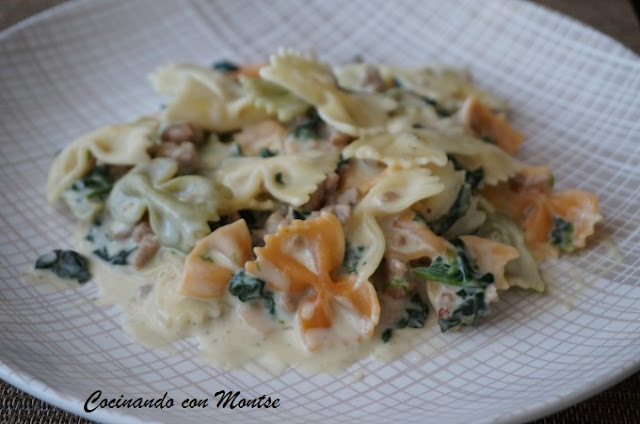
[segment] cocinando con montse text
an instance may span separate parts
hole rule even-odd
[[[144,409],[148,408],[163,409],[169,409],[175,407],[179,407],[185,409],[194,409],[211,407],[233,409],[274,409],[280,407],[280,399],[267,395],[263,395],[256,397],[246,397],[242,395],[240,391],[232,391],[220,390],[214,393],[213,397],[209,398],[181,398],[177,400],[169,396],[167,391],[160,397],[153,398],[139,397],[128,397],[123,394],[116,398],[105,397],[101,390],[96,390],[87,398],[84,404],[84,411],[90,413],[100,409],[116,409],[125,408]]]

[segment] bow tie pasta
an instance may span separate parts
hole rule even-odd
[[[601,218],[596,195],[580,190],[554,191],[551,169],[525,164],[526,158],[515,156],[525,137],[508,122],[506,102],[475,87],[467,72],[435,66],[413,69],[381,64],[352,63],[338,67],[284,48],[263,64],[242,66],[224,60],[209,67],[177,63],[158,68],[150,77],[156,91],[170,96],[165,108],[153,116],[96,130],[74,141],[54,158],[47,183],[47,199],[53,204],[62,198],[81,223],[75,251],[55,250],[37,260],[37,270],[85,283],[93,273],[108,299],[117,300],[125,307],[128,333],[147,339],[170,341],[197,335],[205,358],[219,366],[239,366],[247,363],[299,365],[317,358],[332,358],[346,366],[372,351],[377,344],[389,347],[396,334],[421,340],[429,314],[435,315],[441,332],[479,325],[503,292],[514,286],[541,292],[545,285],[538,268],[540,261],[581,249]]]

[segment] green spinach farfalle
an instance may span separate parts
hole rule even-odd
[[[215,221],[219,219],[218,208],[230,199],[231,193],[225,186],[202,176],[189,175],[174,177],[179,169],[176,160],[165,158],[157,158],[138,165],[115,184],[107,202],[108,210],[115,220],[134,225],[148,212],[150,226],[163,245],[188,252],[196,242],[210,232],[207,220]]]

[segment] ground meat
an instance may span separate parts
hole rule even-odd
[[[181,173],[185,173],[195,168],[198,162],[198,157],[195,144],[189,141],[186,141],[179,144],[172,142],[163,142],[152,147],[151,154],[154,157],[165,157],[174,159],[178,162],[179,172]]]
[[[357,203],[360,197],[360,193],[358,189],[353,187],[339,194],[335,195],[333,202],[328,203],[343,204],[353,206]]]
[[[331,144],[337,147],[344,148],[354,140],[357,138],[348,134],[340,132],[337,132],[333,134],[332,135],[330,139]]]
[[[320,184],[315,192],[311,195],[309,201],[301,208],[306,211],[314,211],[319,209],[328,203],[327,201],[332,193],[335,193],[339,182],[340,176],[334,172],[326,176],[324,181]]]
[[[405,281],[408,268],[406,263],[392,257],[387,257],[383,265],[385,267],[386,281],[392,282],[390,281],[396,280]],[[413,288],[411,282],[407,280],[407,286],[388,285],[385,289],[384,293],[396,299],[404,297],[410,294]]]
[[[205,139],[203,130],[199,127],[190,123],[176,123],[169,126],[162,132],[161,137],[162,141],[167,142],[172,142],[178,144],[189,141],[195,145],[199,145],[204,142]]]
[[[351,205],[345,204],[335,204],[329,205],[321,209],[321,211],[327,211],[333,213],[343,225],[346,223],[350,217],[352,212],[352,208]],[[312,216],[319,215],[319,212],[315,212]]]
[[[115,240],[120,240],[124,239],[128,237],[132,234],[133,228],[131,225],[117,221],[113,221],[109,226],[107,230],[108,234]]]
[[[119,179],[132,169],[132,166],[118,165],[110,165],[108,168],[108,173],[110,178],[114,181],[118,180]]]
[[[132,232],[132,236],[133,240],[137,243],[140,243],[143,238],[146,234],[153,234],[153,232],[148,221],[144,221],[135,226]]]
[[[385,84],[378,70],[375,66],[368,65],[364,68],[364,72],[361,77],[360,84],[362,88],[369,91],[378,92],[385,90]]]
[[[130,257],[130,262],[134,267],[139,268],[146,264],[155,254],[159,250],[160,246],[156,236],[154,235],[148,222],[145,221],[139,224],[133,229],[132,236],[133,240],[139,245]]]
[[[280,225],[283,224],[285,225],[291,222],[289,214],[284,214],[281,210],[277,210],[270,215],[267,219],[265,223],[264,230],[266,234],[271,234],[276,233]]]
[[[385,262],[388,279],[391,280],[399,278],[399,279],[403,279],[405,274],[407,271],[407,265],[403,262],[397,259],[393,258],[387,258],[387,261]]]
[[[298,309],[300,301],[302,297],[301,295],[293,295],[285,293],[280,294],[282,295],[275,297],[281,309],[289,313],[295,313]]]

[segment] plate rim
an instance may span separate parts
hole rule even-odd
[[[51,405],[89,420],[107,423],[157,423],[145,417],[144,421],[134,415],[122,414],[113,410],[102,409],[87,414],[82,407],[82,399],[77,399],[72,396],[63,395],[53,386],[24,370],[12,368],[0,355],[0,378],[9,384]],[[640,357],[613,372],[609,372],[604,376],[594,378],[591,384],[584,384],[571,392],[559,395],[550,400],[520,411],[519,415],[511,416],[502,412],[489,417],[486,422],[510,423],[527,422],[545,417],[571,407],[608,389],[634,374],[640,372]],[[92,7],[98,4],[112,6],[121,0],[69,0],[41,11],[0,31],[0,43],[4,43],[12,36],[47,21],[59,18],[61,14],[79,7]],[[562,21],[564,25],[571,25],[582,31],[586,31],[615,47],[630,56],[624,58],[640,61],[640,55],[621,42],[573,17],[549,8],[545,5],[521,0],[492,0],[506,2],[518,2],[521,7],[536,9],[542,13],[553,16]]]

